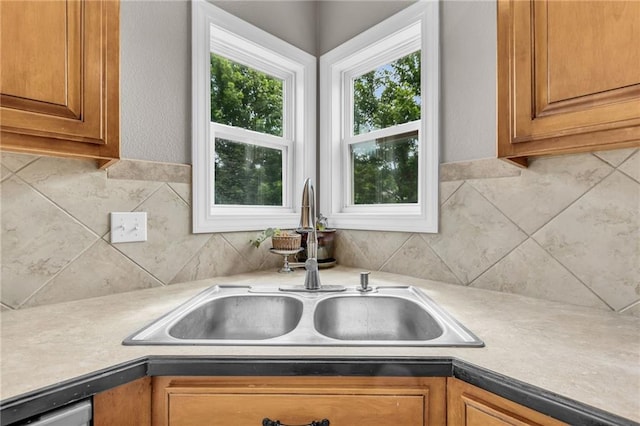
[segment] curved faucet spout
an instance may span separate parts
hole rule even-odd
[[[304,183],[302,196],[300,225],[298,231],[307,235],[306,241],[307,247],[307,259],[305,263],[305,289],[310,290],[317,290],[321,288],[317,258],[317,250],[318,242],[316,226],[316,209],[315,190],[311,178],[307,178]]]

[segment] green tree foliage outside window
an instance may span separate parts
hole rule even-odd
[[[409,134],[400,135],[373,141],[360,143],[351,145],[352,168],[354,177],[353,182],[353,204],[386,204],[417,203],[418,199],[417,183],[418,179],[418,144],[417,131]]]
[[[418,136],[416,131],[411,134],[400,135],[352,145],[351,154],[353,181],[353,204],[362,204],[417,203],[418,185]],[[353,95],[354,115],[353,134],[357,135],[397,125],[419,120],[421,116],[420,50],[353,79],[354,90]]]
[[[239,143],[224,139],[216,138],[215,145],[215,204],[222,205],[249,205],[282,206],[282,151],[250,144]]]
[[[214,122],[276,136],[283,136],[283,81],[251,68],[211,53],[211,119]],[[214,199],[216,205],[248,205],[281,206],[283,202],[282,186],[283,170],[283,150],[243,143],[221,138],[215,138],[215,178]]]
[[[211,121],[277,136],[283,136],[283,81],[251,68],[231,61],[218,55],[211,53]]]

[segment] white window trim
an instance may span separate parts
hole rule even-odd
[[[439,6],[437,1],[420,1],[352,39],[324,55],[320,59],[320,210],[327,216],[332,227],[347,229],[423,232],[436,233],[438,228],[439,104]],[[343,114],[353,114],[345,103],[345,90],[344,83],[350,76],[362,74],[382,64],[381,59],[397,56],[410,41],[411,31],[420,29],[419,39],[422,58],[422,72],[421,81],[422,93],[421,118],[419,128],[420,144],[419,187],[418,204],[352,206],[347,203],[349,181],[346,176],[348,156],[344,141],[347,131]],[[352,142],[361,138],[350,136]]]
[[[193,0],[192,5],[192,176],[193,233],[202,233],[257,230],[269,227],[294,228],[298,225],[302,185],[306,177],[316,178],[316,58],[301,50],[203,0]],[[210,54],[212,45],[226,56],[232,56],[236,61],[281,78],[285,81],[285,96],[290,109],[284,112],[283,138],[261,135],[252,140],[250,131],[230,127],[210,122]],[[243,206],[213,206],[214,148],[215,134],[231,136],[236,140],[272,147],[285,148],[283,155],[289,155],[288,169],[283,171],[283,207]],[[211,34],[210,29],[213,24],[216,30],[215,34]]]

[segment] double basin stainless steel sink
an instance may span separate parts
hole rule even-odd
[[[275,286],[232,286],[218,285],[209,288],[144,328],[123,340],[124,345],[221,345],[350,346],[484,346],[483,342],[448,314],[418,288],[409,286],[393,286],[377,287],[365,294],[352,287],[338,293],[281,291]]]

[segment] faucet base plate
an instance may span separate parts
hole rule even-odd
[[[280,291],[297,292],[317,293],[332,292],[339,292],[347,290],[344,286],[338,285],[322,285],[320,288],[311,290],[304,287],[304,285],[287,285],[285,286],[280,286],[279,289]]]

